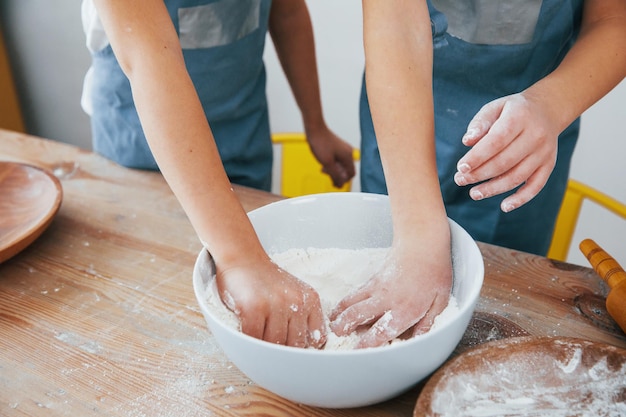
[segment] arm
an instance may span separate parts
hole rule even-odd
[[[243,208],[234,193],[224,170],[209,126],[194,87],[187,72],[177,35],[163,1],[97,0],[95,3],[117,58],[130,81],[134,100],[149,144],[166,180],[180,202],[199,236],[214,257],[218,273],[218,285],[223,296],[227,291],[235,301],[233,308],[240,317],[244,332],[265,340],[296,345],[316,345],[316,342],[293,336],[301,330],[323,329],[323,319],[318,295],[294,278],[280,271],[270,260],[261,246]],[[292,319],[295,332],[282,325],[290,320],[289,306],[293,303],[302,307],[304,313]],[[307,329],[307,318],[304,314],[310,315],[313,325]],[[303,300],[308,296],[313,301],[305,306]]]
[[[459,161],[455,181],[460,185],[485,182],[472,188],[469,194],[476,200],[493,196],[511,190],[519,185],[524,184],[516,193],[503,200],[501,206],[503,211],[510,211],[528,202],[543,188],[555,165],[558,145],[558,135],[588,108],[612,89],[626,76],[626,3],[622,0],[587,0],[585,4],[580,35],[573,47],[556,70],[521,93],[500,99],[486,105],[472,120],[463,139],[464,144],[474,147]]]
[[[425,1],[363,0],[365,57],[368,94],[391,204],[394,233],[392,248],[386,264],[359,292],[341,301],[334,313],[331,327],[336,333],[349,333],[361,324],[374,324],[361,342],[361,346],[372,346],[381,344],[396,337],[416,324],[415,333],[428,330],[434,319],[446,306],[450,295],[452,274],[450,254],[450,233],[436,170],[432,86],[432,38],[429,16]]]
[[[273,0],[270,16],[269,29],[277,54],[301,112],[307,139],[310,147],[317,160],[323,165],[323,171],[330,175],[335,186],[340,187],[355,175],[355,170],[351,146],[333,133],[327,126],[323,116],[319,87],[313,31],[306,3],[302,0]]]

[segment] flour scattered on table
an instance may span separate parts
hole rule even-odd
[[[314,248],[301,249],[296,248],[271,255],[272,260],[283,269],[312,286],[319,294],[324,314],[328,317],[337,303],[351,292],[366,282],[374,272],[380,269],[390,248],[346,249],[330,248],[326,249]],[[233,328],[240,330],[239,321],[235,314],[224,306],[218,295],[214,279],[206,294],[209,307],[224,323]],[[325,350],[343,350],[355,348],[359,340],[358,335],[354,333],[346,336],[337,336],[329,330]],[[459,312],[455,297],[451,297],[448,306],[436,319],[433,326],[435,328],[452,319]],[[400,339],[393,343],[402,343]]]

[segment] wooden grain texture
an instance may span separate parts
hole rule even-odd
[[[420,390],[419,386],[388,402],[358,409],[335,410],[306,407],[284,400],[255,385],[229,362],[206,327],[191,286],[193,265],[201,246],[182,209],[159,174],[121,168],[99,156],[68,145],[0,129],[0,159],[30,163],[51,170],[60,179],[64,190],[63,204],[49,228],[35,242],[0,267],[0,416],[124,416],[128,417],[245,416],[411,416]],[[605,284],[591,270],[489,245],[479,244],[485,260],[486,276],[476,314],[457,352],[486,341],[520,335],[575,336],[626,347],[626,337],[604,311]],[[282,197],[241,187],[234,188],[247,211]]]
[[[62,200],[62,188],[58,179],[45,170],[25,164],[0,161],[0,263],[20,252],[37,238],[49,225],[59,208]]]

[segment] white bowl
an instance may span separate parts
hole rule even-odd
[[[295,348],[268,343],[248,336],[223,323],[212,312],[205,297],[207,287],[215,277],[215,266],[208,252],[202,249],[196,261],[193,277],[194,290],[203,314],[211,331],[224,352],[237,367],[258,385],[280,396],[295,402],[317,407],[340,408],[364,406],[383,401],[403,393],[437,369],[447,359],[461,339],[469,323],[479,296],[484,274],[483,259],[475,242],[464,229],[450,219],[454,275],[453,292],[458,304],[458,313],[442,325],[419,337],[383,347],[354,350],[322,350]],[[392,238],[391,216],[388,197],[383,195],[350,192],[319,194],[288,199],[273,203],[250,212],[249,217],[267,253],[283,252],[291,248],[338,248],[357,249],[390,246]]]

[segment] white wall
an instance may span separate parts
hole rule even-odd
[[[78,0],[3,0],[0,4],[0,19],[16,69],[19,85],[30,133],[71,143],[90,149],[89,123],[79,106],[79,101],[82,78],[89,63],[80,24],[80,9]],[[361,2],[357,0],[307,0],[314,24],[324,114],[331,129],[355,146],[359,145],[358,102],[363,65],[361,14]],[[583,115],[582,135],[574,157],[571,176],[626,202],[626,168],[623,161],[626,154],[626,131],[618,124],[626,119],[626,81]],[[583,209],[580,225],[574,237],[569,261],[589,266],[576,247],[582,238],[591,237],[626,267],[626,223],[586,205]],[[265,55],[268,71],[268,87],[271,123],[274,131],[302,131],[302,125],[299,113],[278,63],[270,39]]]
[[[585,113],[582,118],[581,134],[572,163],[571,177],[587,184],[626,204],[626,130],[622,124],[626,119],[626,79],[611,92]],[[587,260],[583,257],[578,248],[580,241],[586,238],[591,238],[616,259],[626,269],[626,221],[592,203],[585,203],[582,208],[579,223],[573,238],[568,261],[582,265],[588,266]]]
[[[89,66],[90,58],[86,48],[80,20],[80,0],[1,0],[0,5],[0,28],[4,32],[28,133],[70,143],[91,150],[89,119],[80,107],[80,97],[84,73]]]
[[[342,138],[358,148],[360,139],[358,108],[362,74],[364,63],[362,40],[362,20],[360,0],[307,0],[310,14],[313,22],[323,111],[328,127]],[[274,132],[303,132],[301,116],[277,58],[271,39],[268,37],[264,56],[268,75],[267,85],[271,127]],[[280,148],[275,147],[275,165],[273,181],[273,191],[278,192],[280,184],[280,170],[277,165],[280,157]],[[357,175],[352,183],[352,191],[360,191],[360,185],[358,180],[359,164],[356,163]]]
[[[330,128],[341,137],[355,146],[359,145],[358,105],[364,63],[362,41],[361,0],[307,0],[313,23],[323,108],[325,117]],[[274,131],[303,131],[301,117],[277,59],[271,40],[268,38],[265,57],[267,67],[270,114],[271,125]]]

